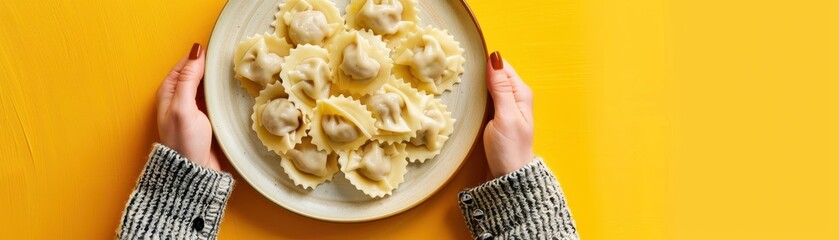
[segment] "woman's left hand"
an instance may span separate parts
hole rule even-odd
[[[211,148],[213,135],[211,126],[207,115],[199,109],[196,99],[197,92],[204,73],[205,57],[200,44],[195,43],[188,56],[184,57],[169,73],[161,84],[157,92],[157,99],[158,103],[157,114],[158,127],[161,143],[175,150],[180,154],[191,161],[202,166],[218,171],[220,170],[218,156]]]

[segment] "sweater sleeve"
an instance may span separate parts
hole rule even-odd
[[[160,144],[155,144],[144,170],[137,183],[125,208],[116,238],[124,239],[215,239],[225,206],[230,195],[234,181],[230,174],[218,172],[198,165],[183,157],[174,150]]]
[[[579,239],[574,222],[572,218],[563,192],[557,180],[547,167],[542,159],[537,157],[534,161],[516,171],[492,180],[472,189],[467,189],[459,193],[459,205],[468,227],[474,238],[480,239]]]

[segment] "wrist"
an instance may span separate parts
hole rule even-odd
[[[531,163],[535,159],[535,155],[532,151],[527,154],[517,154],[513,156],[504,157],[495,159],[491,159],[489,166],[492,177],[498,177],[514,172]]]
[[[209,150],[205,151],[191,151],[189,146],[186,146],[179,144],[168,143],[168,141],[161,141],[160,145],[162,145],[187,160],[204,168],[216,171],[221,171],[217,164],[212,164],[212,160],[210,155]]]

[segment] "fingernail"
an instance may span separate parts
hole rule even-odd
[[[500,70],[503,69],[503,61],[501,55],[498,51],[494,51],[496,52],[491,53],[490,58],[492,67],[496,70]]]
[[[198,43],[194,43],[189,54],[189,59],[194,60],[198,59],[201,51],[201,45]]]

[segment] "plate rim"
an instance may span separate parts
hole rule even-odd
[[[254,185],[253,181],[241,171],[239,166],[231,159],[225,146],[218,141],[218,131],[214,131],[218,128],[211,112],[211,102],[204,99],[207,111],[207,115],[213,129],[213,135],[218,147],[222,152],[227,160],[245,181],[264,198],[285,209],[298,215],[324,222],[351,223],[360,223],[380,220],[401,214],[425,202],[430,198],[435,195],[443,188],[450,183],[453,178],[461,171],[467,160],[471,158],[482,136],[490,115],[494,112],[492,106],[492,99],[488,91],[486,94],[487,99],[483,117],[478,132],[473,140],[470,148],[463,160],[458,165],[457,169],[450,174],[446,180],[429,194],[412,204],[408,205],[390,213],[369,217],[357,219],[337,219],[312,215],[291,208],[282,203],[271,198],[260,188]],[[476,16],[466,0],[458,0],[464,8],[470,19],[474,25],[480,38],[485,60],[489,54],[484,34]],[[209,50],[213,39],[214,34],[221,18],[231,1],[226,1],[218,15],[208,39],[208,44],[206,49]],[[210,96],[208,88],[204,87],[205,96]],[[205,76],[209,70],[205,68],[204,72]],[[204,53],[209,56],[209,51]]]

